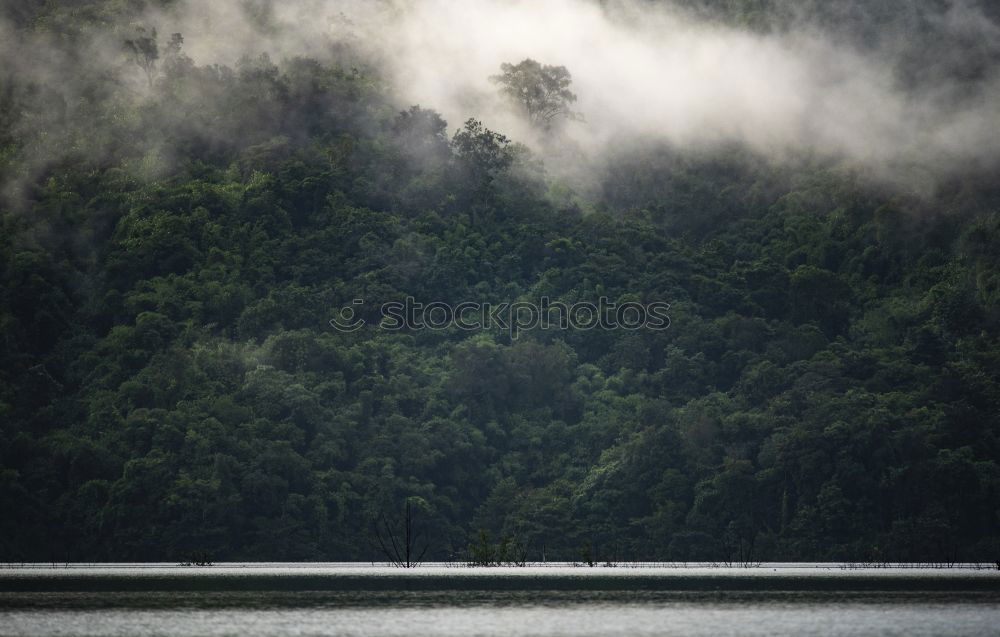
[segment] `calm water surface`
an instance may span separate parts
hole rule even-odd
[[[515,569],[477,569],[431,566],[410,570],[344,565],[220,565],[204,568],[184,568],[168,565],[79,565],[0,569],[0,635],[359,635],[834,635],[1000,635],[1000,571],[965,569],[848,569],[830,565],[764,565],[757,569],[685,568],[594,568],[546,567]]]

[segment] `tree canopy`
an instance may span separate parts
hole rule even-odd
[[[571,106],[577,100],[577,96],[569,90],[572,80],[570,72],[563,66],[555,66],[543,65],[532,59],[528,58],[517,64],[505,63],[501,64],[501,73],[490,78],[495,83],[499,85],[501,94],[507,98],[534,125],[544,129],[550,129],[562,120],[580,118],[579,114],[571,110]]]
[[[993,176],[971,173],[924,199],[875,185],[858,174],[811,157],[776,165],[736,145],[695,154],[645,140],[624,139],[606,152],[585,195],[550,177],[528,151],[476,120],[449,124],[428,105],[403,108],[381,77],[348,61],[249,56],[231,66],[199,65],[177,54],[149,86],[127,56],[119,65],[70,67],[53,77],[9,73],[0,103],[0,560],[381,560],[372,528],[407,537],[400,513],[409,502],[431,561],[462,555],[489,563],[549,559],[936,561],[995,560],[1000,548],[1000,190]],[[527,330],[515,341],[503,330],[380,330],[376,309],[388,301],[539,301],[668,302],[668,330]],[[22,29],[82,28],[76,3],[45,3],[50,15],[19,20]],[[350,333],[333,330],[329,319],[359,298],[366,327]],[[568,72],[553,99],[567,108]]]

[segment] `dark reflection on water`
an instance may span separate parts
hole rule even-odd
[[[1000,591],[1000,574],[995,571],[906,569],[855,571],[831,569],[586,569],[564,568],[489,569],[428,568],[411,570],[384,568],[227,568],[193,569],[161,568],[71,569],[0,571],[0,592],[197,592],[276,591],[383,592],[395,595],[406,592],[532,592],[537,594],[561,591],[576,593],[591,592],[763,592],[810,591],[817,592],[860,591],[883,592],[995,592]]]
[[[1000,592],[904,592],[796,591],[774,592],[726,591],[702,592],[678,591],[496,591],[470,590],[466,591],[234,591],[188,592],[167,591],[151,592],[16,592],[0,593],[0,610],[91,610],[114,609],[153,610],[186,610],[251,609],[255,610],[385,608],[495,607],[530,606],[554,608],[601,605],[633,606],[706,605],[729,608],[828,604],[883,605],[972,604],[982,606],[1000,606]]]
[[[847,572],[831,568],[736,570],[714,569],[667,569],[608,573],[595,569],[474,570],[433,569],[404,573],[391,569],[314,566],[292,567],[228,567],[196,571],[158,566],[0,570],[0,635],[50,637],[111,635],[188,637],[199,636],[332,635],[366,637],[433,635],[609,636],[672,635],[707,637],[786,635],[984,636],[1000,634],[1000,573],[982,571]]]

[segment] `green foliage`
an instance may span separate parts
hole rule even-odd
[[[123,68],[77,80],[87,86],[66,118],[24,105],[46,103],[64,88],[56,78],[42,88],[16,77],[0,99],[0,172],[14,194],[0,213],[0,560],[323,560],[382,559],[371,538],[371,519],[415,501],[432,560],[464,556],[481,564],[578,559],[586,546],[590,559],[752,560],[993,560],[1000,541],[1000,290],[997,186],[976,179],[925,202],[892,195],[810,161],[778,169],[737,148],[691,153],[623,140],[582,208],[583,195],[562,196],[526,151],[472,119],[451,137],[437,112],[416,107],[400,112],[376,76],[307,59],[246,58],[234,67],[198,67],[181,55],[176,39],[142,100],[130,93]],[[379,306],[410,296],[423,301],[595,301],[599,298],[671,303],[671,327],[664,331],[527,331],[514,343],[501,332],[393,331],[376,329]],[[368,326],[351,334],[332,330],[328,320],[357,298]]]
[[[490,77],[492,81],[500,86],[500,93],[508,99],[535,126],[548,130],[561,120],[579,118],[578,114],[570,110],[570,105],[577,100],[577,96],[569,90],[572,80],[569,71],[563,66],[543,65],[532,59],[528,58],[517,64],[505,63],[501,64],[501,74]]]
[[[527,550],[517,539],[509,536],[503,536],[495,544],[486,531],[480,530],[476,541],[467,548],[467,565],[473,567],[500,567],[507,566],[524,567],[527,562]]]

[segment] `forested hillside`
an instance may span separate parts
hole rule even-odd
[[[248,55],[231,65],[200,63],[185,53],[194,42],[137,22],[147,4],[125,0],[6,4],[0,79],[0,560],[182,560],[199,551],[219,560],[381,560],[372,533],[381,516],[395,521],[407,499],[430,544],[429,559],[461,558],[483,530],[526,546],[528,559],[733,560],[987,560],[1000,558],[1000,195],[995,168],[985,164],[931,177],[919,191],[880,181],[849,162],[806,153],[789,161],[770,161],[734,141],[695,151],[650,139],[613,144],[586,185],[576,185],[531,149],[476,120],[445,122],[433,104],[404,104],[380,70],[345,48],[331,57]],[[669,302],[668,330],[528,330],[512,340],[504,330],[381,330],[377,308],[390,301],[595,301]],[[338,332],[329,320],[360,298],[363,329]],[[740,21],[752,3],[728,2],[722,13]]]

